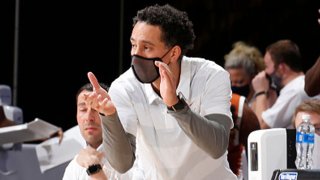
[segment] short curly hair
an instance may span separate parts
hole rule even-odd
[[[190,21],[186,12],[178,10],[170,5],[166,4],[162,6],[155,4],[155,5],[147,7],[138,11],[136,16],[133,19],[133,26],[135,26],[137,22],[144,22],[151,25],[159,26],[162,32],[162,36],[161,37],[163,41],[167,47],[171,47],[175,45],[179,45],[182,50],[182,54],[186,54],[188,50],[193,49],[194,45],[195,36],[193,28],[193,23]]]

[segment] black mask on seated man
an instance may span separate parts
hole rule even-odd
[[[275,74],[277,73],[273,72],[270,76],[271,82],[271,87],[277,91],[278,92],[280,91],[282,87],[281,82],[282,82],[282,78],[279,76]]]
[[[159,57],[153,58],[147,58],[137,55],[132,55],[132,59],[131,66],[133,70],[135,77],[142,83],[151,83],[157,79],[160,75],[159,72],[159,68],[155,65],[155,61],[162,61],[162,58],[166,56],[171,49],[170,48],[160,59]]]
[[[250,88],[249,84],[246,85],[238,87],[240,86],[232,86],[231,88],[233,93],[234,93],[247,97],[249,93],[250,89]]]

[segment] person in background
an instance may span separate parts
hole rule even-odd
[[[320,56],[319,56],[314,65],[308,70],[307,71],[305,75],[305,84],[304,89],[307,94],[312,97],[315,96],[320,95],[320,60]]]
[[[320,73],[319,68],[320,70],[320,55],[312,67],[308,70],[307,71],[305,75],[305,84],[304,89],[307,94],[312,97],[319,95],[320,97],[320,87],[319,83],[320,81]],[[318,18],[318,22],[320,26],[320,18]],[[320,13],[320,9],[318,9],[319,15]]]
[[[186,53],[193,47],[195,37],[192,23],[189,19],[186,12],[177,9],[168,4],[162,5],[155,4],[138,11],[133,20],[133,27],[130,39],[131,43],[131,54],[132,58],[131,67],[111,84],[109,92],[100,87],[97,79],[92,72],[88,72],[88,77],[95,90],[86,99],[92,107],[101,113],[103,128],[103,144],[107,152],[107,158],[112,166],[119,172],[123,173],[130,169],[136,160],[144,173],[146,179],[173,180],[183,179],[188,180],[211,180],[217,178],[227,180],[235,180],[236,176],[231,172],[227,159],[227,150],[230,130],[233,126],[230,109],[231,89],[229,75],[227,71],[212,61],[201,58],[187,57]],[[139,158],[135,158],[136,153]]]
[[[229,53],[224,56],[225,62],[224,67],[229,72],[230,76],[232,92],[231,107],[232,115],[234,126],[231,130],[228,149],[228,161],[233,172],[237,175],[238,179],[247,179],[247,147],[247,136],[253,131],[260,129],[259,121],[252,109],[254,106],[254,90],[252,87],[251,82],[256,74],[264,69],[263,57],[260,51],[256,47],[248,45],[248,44],[242,41],[238,41],[233,44],[233,49]],[[271,94],[276,91],[270,91],[269,93],[271,97]],[[275,98],[277,93],[273,94]]]
[[[106,180],[124,179],[131,180],[129,173],[122,175],[116,172],[109,164],[104,157],[106,152],[103,152],[102,141],[102,130],[100,117],[98,112],[90,107],[85,100],[87,93],[93,91],[92,85],[89,82],[79,89],[76,95],[77,109],[77,115],[76,115],[78,126],[80,130],[82,137],[85,139],[87,146],[81,150],[67,166],[64,173],[63,180],[83,180],[88,179],[95,180],[93,179]],[[106,90],[108,89],[107,85],[100,83],[100,87]]]
[[[253,111],[248,105],[245,101],[245,97],[235,93],[232,93],[231,106],[232,118],[235,126],[231,129],[228,150],[228,159],[230,166],[231,170],[237,175],[238,179],[248,179],[248,173],[247,165],[248,167],[247,156],[247,139],[250,133],[256,130],[259,130],[260,128],[259,122],[257,117]]]
[[[302,61],[300,51],[297,45],[293,41],[285,39],[286,40],[280,40],[268,46],[264,57],[264,61],[266,66],[265,70],[256,75],[252,82],[253,87],[256,93],[256,105],[255,112],[259,120],[261,129],[272,128],[293,128],[291,121],[295,108],[304,100],[309,98],[304,90],[304,82],[305,77],[302,69]],[[272,84],[274,84],[276,88],[280,93],[275,103],[270,107],[268,103],[268,92],[270,89],[270,84],[267,75],[271,77]]]
[[[224,67],[230,74],[232,92],[246,97],[246,101],[253,110],[255,107],[255,98],[254,96],[255,92],[252,86],[252,79],[260,72],[264,69],[264,65],[262,53],[260,52],[258,48],[249,45],[242,41],[238,41],[233,44],[233,49],[229,53],[224,56],[225,62]],[[268,94],[269,98],[268,99],[270,106],[276,101],[277,95],[275,90],[269,89]]]
[[[310,99],[302,102],[295,110],[293,118],[293,124],[296,129],[302,122],[302,115],[305,114],[309,114],[311,118],[311,123],[314,125],[315,129],[315,140],[313,154],[312,158],[313,160],[313,169],[320,169],[320,154],[318,153],[320,149],[320,99]]]
[[[320,18],[318,18],[318,22],[320,25]],[[320,13],[320,9],[318,9],[319,15]]]

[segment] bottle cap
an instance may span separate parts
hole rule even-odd
[[[302,114],[302,120],[305,121],[309,121],[311,117],[310,118],[310,114]]]

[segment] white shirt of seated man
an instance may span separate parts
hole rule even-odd
[[[102,144],[97,150],[89,146],[88,146],[80,151],[69,164],[66,169],[64,175],[63,180],[88,180],[94,178],[94,177],[89,176],[86,171],[88,166],[92,165],[93,164],[101,164],[102,166],[102,172],[106,175],[106,179],[111,180],[127,180],[132,179],[131,172],[125,173],[126,174],[121,174],[115,171],[104,157]]]
[[[98,112],[91,108],[86,100],[87,94],[88,92],[92,91],[92,87],[89,83],[81,87],[77,95],[77,116],[78,129],[82,137],[77,137],[85,140],[86,144],[84,148],[79,151],[79,152],[67,166],[64,173],[63,180],[92,180],[96,179],[109,180],[129,180],[133,179],[128,175],[131,174],[131,170],[124,174],[120,174],[110,166],[105,156],[102,144],[102,133],[101,120]]]

